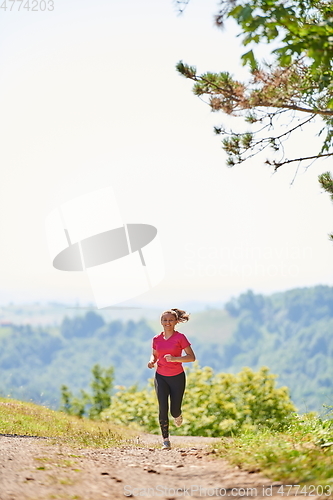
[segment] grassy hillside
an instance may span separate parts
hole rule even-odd
[[[245,432],[236,438],[222,438],[220,443],[216,445],[218,449],[218,455],[225,458],[232,463],[251,472],[261,471],[274,481],[280,481],[285,484],[277,490],[279,496],[292,497],[296,495],[313,496],[319,498],[333,498],[333,420],[322,420],[311,414],[301,416],[295,415],[294,420],[284,432],[273,432],[268,429],[254,432]],[[269,491],[265,496],[270,496]],[[288,485],[296,485],[292,488]]]
[[[135,432],[127,427],[104,422],[81,419],[31,403],[29,403],[7,398],[0,398],[0,434],[12,434],[54,438],[57,440],[72,446],[103,447],[109,447],[124,444],[135,436]]]

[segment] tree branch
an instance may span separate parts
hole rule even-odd
[[[290,105],[286,104],[276,105],[269,103],[271,104],[262,104],[255,106],[258,107],[267,107],[280,108],[284,108],[296,111],[307,112],[307,113],[324,115],[329,116],[333,116],[333,109],[331,110],[317,110],[309,108],[305,108],[295,105]]]
[[[305,108],[301,106],[288,104],[286,103],[276,104],[269,102],[265,103],[260,103],[256,104],[252,107],[248,107],[244,108],[240,105],[240,110],[249,109],[255,109],[259,107],[273,108],[282,109],[286,109],[319,115],[326,116],[333,116],[333,110],[328,109],[322,110],[310,108]],[[191,79],[199,83],[203,82],[210,86],[215,88],[217,92],[212,91],[214,90],[205,89],[204,93],[207,95],[221,95],[226,98],[226,95],[236,103],[240,103],[241,99],[235,95],[233,88],[228,89],[222,88],[214,82],[211,81],[202,76],[199,77],[195,74]],[[235,107],[233,111],[236,111]]]
[[[333,156],[333,151],[332,153],[313,155],[315,156],[303,157],[290,160],[285,160],[281,162],[274,162],[276,161],[271,162],[267,159],[265,163],[270,165],[273,166],[275,171],[281,166],[289,163],[305,161],[305,160],[318,159],[324,157]]]

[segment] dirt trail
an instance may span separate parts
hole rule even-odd
[[[87,500],[137,498],[159,498],[163,499],[224,497],[239,498],[246,497],[261,498],[266,497],[281,498],[282,494],[278,492],[281,484],[272,482],[258,473],[250,473],[229,465],[226,461],[216,458],[209,445],[216,442],[218,438],[187,437],[171,436],[172,450],[160,450],[161,439],[157,435],[143,434],[133,442],[119,448],[73,450],[55,443],[50,439],[41,439],[29,437],[0,436],[0,500],[37,500],[66,499]]]

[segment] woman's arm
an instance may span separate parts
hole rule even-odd
[[[152,352],[152,354],[149,362],[147,366],[149,367],[147,368],[153,368],[157,360],[157,351],[153,349]]]
[[[170,362],[191,362],[195,361],[196,357],[190,345],[189,347],[184,348],[186,354],[185,356],[175,357],[168,354],[164,356],[167,361]]]

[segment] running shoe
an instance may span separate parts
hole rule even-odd
[[[171,448],[171,444],[169,439],[166,439],[163,441],[162,450],[170,450]]]
[[[183,418],[182,415],[177,416],[179,417],[174,418],[174,422],[177,427],[181,426],[182,422],[183,422]]]

